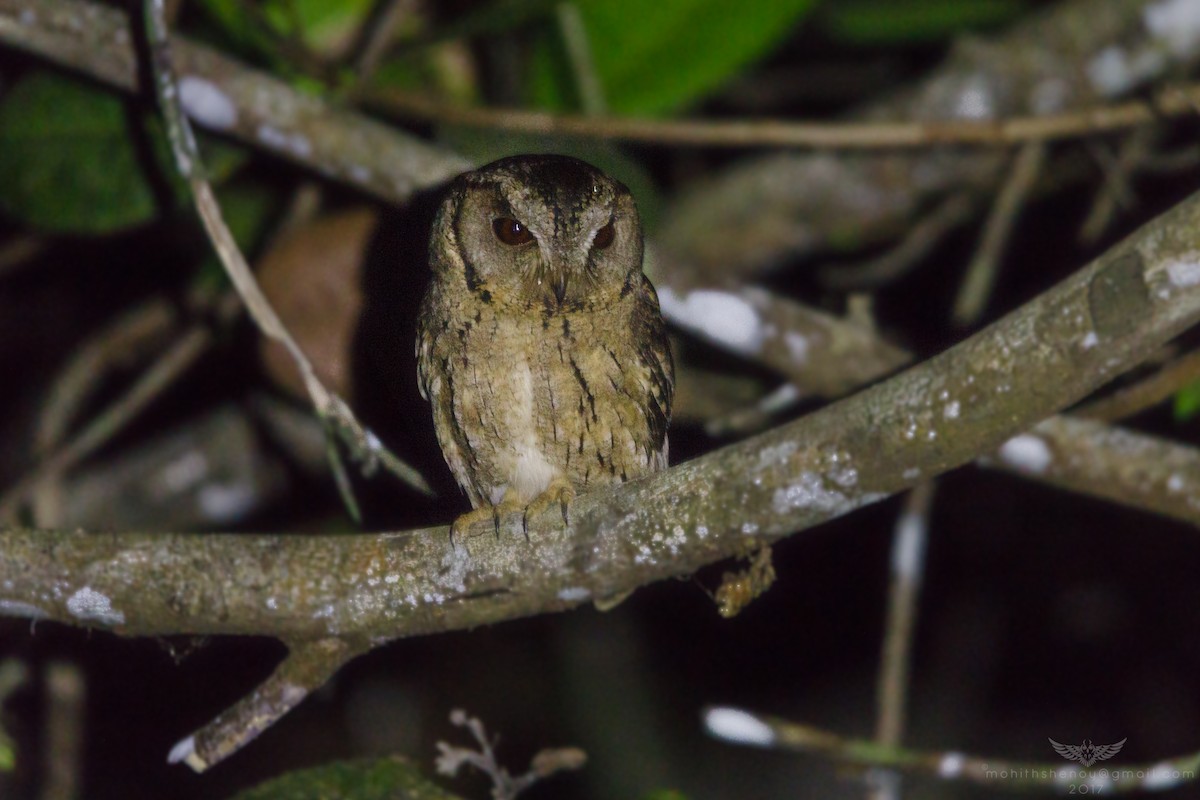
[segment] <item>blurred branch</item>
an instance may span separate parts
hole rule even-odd
[[[1059,416],[1047,420],[1006,444],[996,455],[983,460],[984,465],[1000,468],[1050,485],[1135,508],[1161,514],[1192,525],[1200,525],[1200,449],[1092,420]]]
[[[696,274],[679,277],[706,282],[734,281],[784,262],[830,249],[846,250],[890,238],[905,230],[911,217],[949,192],[992,193],[1005,176],[1005,154],[996,150],[941,147],[905,152],[782,152],[742,158],[718,173],[695,180],[666,211],[659,240],[663,253],[696,269]],[[999,36],[965,40],[928,76],[854,112],[850,118],[862,123],[1002,124],[1002,120],[1077,112],[1188,69],[1200,56],[1200,35],[1189,25],[1146,24],[1159,0],[1064,0],[1030,14]]]
[[[968,193],[957,193],[949,196],[932,211],[916,222],[897,245],[879,257],[857,264],[836,263],[822,267],[819,276],[824,285],[834,290],[868,290],[901,277],[927,256],[955,228],[969,221],[975,212],[976,201]]]
[[[111,323],[81,345],[58,373],[42,404],[34,437],[34,450],[41,458],[62,441],[99,382],[110,372],[123,365],[127,367],[157,348],[178,321],[177,309],[166,298],[158,296],[120,315]]]
[[[44,251],[47,245],[47,239],[37,235],[28,234],[16,236],[0,245],[0,277],[15,271],[20,267],[30,262]]]
[[[1095,196],[1091,209],[1080,228],[1079,241],[1086,246],[1094,245],[1108,229],[1120,209],[1131,207],[1135,200],[1131,184],[1131,178],[1151,155],[1162,137],[1163,129],[1156,127],[1143,127],[1130,132],[1122,142],[1118,153],[1105,171],[1105,180]]]
[[[923,580],[930,517],[936,486],[932,479],[917,485],[908,495],[895,525],[891,555],[891,569],[883,650],[877,685],[877,710],[875,740],[882,745],[891,747],[901,744],[906,719],[912,644],[917,617],[920,591]],[[879,775],[879,785],[873,796],[880,799],[898,797],[898,777],[890,772]]]
[[[1048,150],[1043,143],[1033,142],[1023,146],[1012,159],[1011,171],[1005,180],[991,210],[975,255],[968,265],[952,313],[953,320],[962,327],[977,323],[992,293],[1000,263],[1018,217],[1042,169]]]
[[[1194,116],[1200,103],[1200,83],[1162,88],[1150,98],[1041,116],[1019,116],[990,120],[880,121],[858,122],[803,122],[775,119],[709,120],[668,120],[577,115],[515,109],[459,106],[396,90],[369,90],[363,98],[379,109],[415,120],[536,135],[627,141],[654,145],[735,148],[755,147],[845,150],[921,149],[944,145],[999,147],[1035,141],[1046,142],[1104,134],[1158,123],[1168,119]]]
[[[1111,422],[1131,416],[1156,405],[1170,398],[1190,384],[1200,379],[1200,348],[1170,362],[1154,373],[1130,385],[1122,387],[1107,396],[1089,403],[1072,412],[1072,416]]]
[[[890,343],[866,326],[813,309],[758,287],[717,286],[692,286],[667,280],[655,280],[663,316],[672,324],[730,352],[752,359],[781,373],[805,393],[834,396],[877,379],[910,362],[911,355]],[[690,267],[659,259],[654,250],[647,248],[647,272],[654,277],[687,275]]]
[[[86,686],[84,674],[79,665],[55,660],[47,665],[45,674],[46,706],[46,747],[44,781],[39,800],[74,800],[79,794],[79,782],[83,773],[84,733],[86,706]]]
[[[705,711],[704,722],[710,735],[729,743],[807,753],[854,766],[880,768],[930,776],[945,781],[961,781],[1003,790],[1062,792],[1070,788],[1079,794],[1101,794],[1167,790],[1195,780],[1200,763],[1200,753],[1193,753],[1151,763],[1108,768],[1085,769],[1069,761],[1047,762],[1017,762],[985,756],[972,756],[957,752],[931,752],[884,745],[869,740],[851,739],[814,727],[730,707],[715,707]]]
[[[214,334],[207,325],[197,325],[184,334],[145,371],[126,392],[89,421],[87,425],[67,443],[48,454],[31,470],[0,496],[0,520],[12,519],[19,505],[46,480],[59,476],[107,443],[156,398],[209,347]]]

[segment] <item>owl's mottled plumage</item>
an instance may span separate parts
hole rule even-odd
[[[642,272],[642,233],[635,203],[625,186],[584,162],[560,155],[508,157],[457,178],[434,223],[430,249],[432,281],[420,309],[417,348],[421,392],[432,404],[436,433],[447,463],[475,509],[520,509],[548,499],[565,502],[573,492],[631,479],[667,466],[667,435],[674,381],[672,359],[654,288]]]

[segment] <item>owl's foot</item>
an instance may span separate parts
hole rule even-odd
[[[496,505],[488,505],[476,508],[459,516],[452,524],[450,534],[452,543],[459,534],[468,530],[473,526],[484,521],[491,520],[496,535],[499,536],[502,518],[524,511],[523,507],[515,498],[511,492],[506,492],[500,503]]]
[[[555,504],[559,505],[564,524],[569,524],[569,505],[575,496],[574,489],[566,478],[559,477],[554,479],[544,491],[525,507],[522,518],[522,526],[528,538],[528,522],[531,517],[535,517]]]

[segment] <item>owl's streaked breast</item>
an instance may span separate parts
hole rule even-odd
[[[483,310],[468,324],[454,326],[432,341],[427,360],[434,365],[458,366],[449,377],[438,368],[434,404],[445,403],[446,413],[434,415],[444,450],[455,446],[467,454],[462,472],[454,471],[476,506],[486,502],[495,505],[510,487],[522,502],[532,501],[559,475],[579,489],[631,479],[666,465],[666,438],[656,439],[650,406],[656,382],[630,338],[629,307],[609,315],[575,314],[515,319]]]

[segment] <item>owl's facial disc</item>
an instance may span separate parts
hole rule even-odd
[[[641,272],[642,249],[640,224],[633,200],[626,188],[586,163],[564,157],[546,156],[504,160],[474,172],[455,219],[455,230],[469,288],[478,294],[485,292],[497,302],[518,307],[557,310],[604,307],[618,300]]]

